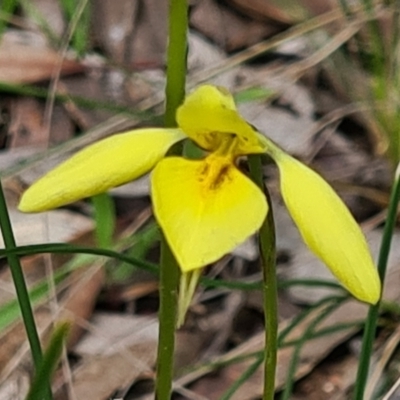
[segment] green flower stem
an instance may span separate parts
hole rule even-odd
[[[31,350],[34,365],[36,370],[38,369],[41,364],[42,358],[42,352],[39,337],[34,318],[29,296],[21,265],[17,254],[8,253],[7,258],[15,288],[22,316]],[[0,180],[0,226],[6,251],[9,250],[13,250],[16,248],[16,244],[13,232],[2,185]],[[50,384],[51,383],[47,382],[46,395],[45,399],[52,399]]]
[[[156,400],[170,400],[171,394],[173,374],[174,358],[175,330],[176,325],[178,289],[180,273],[179,268],[171,251],[163,237],[161,248],[160,290],[159,327],[159,336],[157,366],[156,389]]]
[[[253,180],[261,189],[265,193],[270,208],[266,219],[261,227],[259,235],[261,260],[262,260],[263,276],[264,309],[265,321],[265,348],[264,389],[263,400],[274,400],[278,338],[277,288],[276,267],[276,245],[275,230],[272,206],[269,193],[264,185],[262,169],[261,156],[249,156],[249,162],[250,174]]]
[[[379,313],[380,304],[382,300],[380,299],[377,304],[370,307],[365,327],[356,382],[353,399],[356,400],[363,400],[368,375],[370,360],[372,352],[373,344],[376,332],[377,321]],[[378,261],[378,271],[383,288],[386,272],[392,237],[396,222],[398,204],[400,199],[400,163],[396,171],[389,204],[387,217],[384,229],[383,234]]]
[[[172,127],[176,126],[175,116],[176,110],[183,101],[185,94],[185,87],[187,64],[186,66],[187,56],[187,41],[188,19],[188,7],[187,0],[170,0],[169,9],[169,43],[167,53],[167,71],[166,94],[165,123],[165,127]]]
[[[156,386],[155,391],[157,400],[170,400],[172,386],[174,353],[178,290],[180,275],[179,267],[164,237],[161,244],[160,282],[159,335]],[[175,114],[177,109],[184,99],[185,91],[187,44],[188,14],[188,7],[187,0],[170,0],[169,7],[169,41],[167,53],[167,72],[166,95],[165,126],[170,127],[176,126]]]

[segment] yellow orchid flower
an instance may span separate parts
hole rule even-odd
[[[235,159],[241,155],[264,152],[264,146],[254,129],[240,117],[230,94],[208,84],[197,89],[177,111],[178,129],[149,128],[137,130],[112,136],[84,149],[34,183],[24,194],[18,208],[24,212],[38,212],[58,207],[85,197],[92,196],[137,178],[153,169],[151,187],[154,213],[183,272],[187,272],[204,266],[215,261],[232,250],[260,227],[266,215],[268,207],[265,197],[259,188],[236,168]],[[202,160],[188,160],[181,157],[164,157],[169,148],[175,143],[187,137],[191,138],[200,146],[211,153]]]
[[[178,129],[151,128],[132,131],[107,138],[81,151],[37,181],[23,195],[19,207],[22,212],[38,212],[58,207],[82,198],[92,196],[137,178],[153,169],[151,180],[151,191],[154,213],[186,279],[187,290],[192,293],[201,268],[228,253],[259,229],[268,211],[267,201],[261,190],[237,168],[236,159],[249,154],[268,153],[277,164],[281,174],[282,195],[294,220],[307,244],[328,266],[346,288],[359,299],[371,303],[376,303],[380,295],[380,282],[363,235],[354,219],[338,197],[325,181],[311,170],[285,153],[260,134],[239,115],[231,95],[224,89],[204,84],[191,93],[177,112]],[[164,157],[173,144],[188,137],[209,153],[204,159],[190,160],[180,157]]]

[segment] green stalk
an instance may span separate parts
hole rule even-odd
[[[159,330],[158,355],[157,360],[156,395],[156,400],[170,400],[171,396],[174,362],[175,329],[176,325],[178,288],[180,273],[179,268],[173,255],[164,237],[161,244],[161,256],[160,285]]]
[[[277,287],[276,268],[276,245],[275,230],[272,206],[268,189],[264,186],[262,169],[261,156],[249,156],[249,162],[250,174],[253,180],[265,194],[270,208],[266,219],[261,227],[259,235],[260,251],[263,273],[263,286],[264,304],[265,326],[265,355],[264,378],[264,389],[263,400],[273,400],[275,391],[275,381],[277,357],[278,335]]]
[[[39,337],[34,318],[29,296],[27,288],[19,258],[16,254],[8,253],[7,258],[15,288],[22,316],[31,350],[34,365],[36,370],[38,369],[41,364],[42,358],[42,352]],[[13,232],[2,185],[0,180],[0,226],[6,251],[16,249],[16,244]],[[46,381],[46,399],[52,399],[50,382]]]
[[[177,297],[180,275],[179,267],[164,237],[161,242],[160,282],[159,335],[155,396],[156,400],[171,400],[174,359],[175,331],[177,315]],[[170,127],[176,126],[175,114],[177,109],[184,99],[185,91],[187,44],[188,14],[188,7],[187,0],[170,0],[169,7],[169,41],[167,53],[167,72],[166,95],[165,126]]]
[[[382,299],[380,299],[377,304],[370,307],[366,322],[363,339],[357,376],[353,399],[356,400],[363,400],[369,369],[370,360],[372,352],[380,306]],[[386,222],[384,228],[378,261],[378,271],[383,288],[384,284],[388,260],[393,233],[395,227],[396,221],[398,204],[400,199],[400,163],[396,170],[392,189]]]
[[[183,101],[185,94],[185,87],[187,64],[187,41],[188,19],[188,7],[187,0],[170,0],[169,9],[169,41],[167,53],[167,71],[165,119],[165,127],[176,127],[176,122],[175,118],[176,110]]]

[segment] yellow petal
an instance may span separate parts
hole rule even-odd
[[[38,180],[24,193],[19,205],[19,209],[24,212],[39,212],[55,208],[73,202],[77,200],[104,192],[113,187],[118,186],[137,178],[152,169],[157,162],[163,157],[171,145],[185,137],[179,129],[158,129],[143,129],[115,135],[98,142],[82,150]]]
[[[332,188],[316,173],[298,161],[287,155],[282,153],[275,158],[280,171],[281,187],[282,194],[287,207],[305,242],[314,253],[324,262],[343,285],[347,289],[357,298],[368,303],[375,304],[379,299],[381,288],[380,281],[364,236],[350,212]]]
[[[266,215],[268,208],[265,197],[258,187],[226,160],[211,155],[204,160],[187,160],[176,157],[164,159],[157,165],[152,174],[152,196],[154,213],[183,272],[187,272],[204,266],[215,261],[232,250],[259,229]]]
[[[193,140],[201,147],[210,151],[216,150],[220,145],[226,135],[237,135],[238,141],[235,151],[237,155],[241,155],[264,152],[265,147],[260,141],[256,132],[238,113],[232,96],[226,89],[210,85],[203,85],[187,96],[183,104],[179,108],[177,112],[177,121],[180,128]]]

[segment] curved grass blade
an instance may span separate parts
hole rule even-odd
[[[62,353],[64,342],[68,334],[70,326],[69,323],[63,323],[58,326],[56,326],[50,340],[49,344],[43,355],[43,358],[36,372],[27,397],[26,400],[38,400],[44,398],[47,387],[46,383],[50,381],[53,374],[56,368]]]

